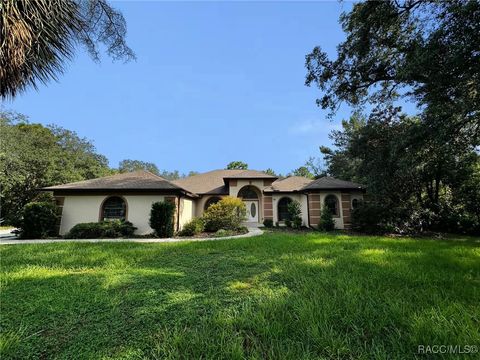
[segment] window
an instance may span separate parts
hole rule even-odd
[[[358,207],[360,203],[359,199],[354,198],[352,201],[352,209],[354,209],[358,208]]]
[[[288,205],[293,201],[289,198],[285,197],[279,200],[277,207],[278,207],[278,221],[284,221],[288,219],[290,219],[290,215],[288,211]]]
[[[326,207],[327,207],[334,216],[339,216],[339,206],[337,197],[334,195],[327,195],[324,202]]]
[[[204,208],[204,210],[208,209],[211,205],[218,203],[221,199],[220,197],[210,197],[206,202]]]
[[[126,217],[126,203],[122,198],[117,196],[113,196],[105,200],[102,207],[102,213],[101,220],[120,219],[124,220]]]
[[[250,213],[253,218],[257,217],[256,216],[256,206],[254,202],[252,202],[250,208]]]
[[[237,196],[238,197],[244,199],[258,199],[258,196],[256,191],[254,187],[252,186],[244,186],[239,192]]]

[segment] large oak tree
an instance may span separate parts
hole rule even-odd
[[[306,56],[306,85],[317,85],[322,91],[322,97],[317,100],[318,105],[334,114],[342,102],[358,108],[368,104],[378,107],[387,105],[401,97],[415,102],[420,110],[422,119],[429,128],[444,140],[467,141],[472,144],[478,144],[480,135],[480,1],[453,0],[449,1],[391,0],[387,1],[366,1],[355,4],[351,12],[342,14],[340,21],[347,38],[337,46],[337,58],[331,59],[319,46]]]

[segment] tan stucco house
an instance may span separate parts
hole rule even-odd
[[[138,234],[147,234],[153,232],[148,223],[152,203],[159,201],[171,201],[176,205],[175,227],[179,231],[184,224],[193,218],[201,216],[207,207],[225,196],[239,197],[244,201],[247,209],[247,221],[253,223],[261,223],[266,219],[271,219],[275,223],[282,225],[287,217],[287,204],[294,200],[301,203],[303,226],[317,227],[322,206],[328,206],[334,215],[336,227],[342,229],[350,227],[350,211],[363,197],[365,189],[359,184],[327,177],[314,180],[296,176],[280,178],[256,170],[215,170],[173,181],[169,181],[147,171],[124,173],[106,177],[44,188],[42,190],[52,192],[61,210],[60,234],[66,234],[76,223],[93,222],[109,219],[125,219],[136,225]]]

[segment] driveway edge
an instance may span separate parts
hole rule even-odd
[[[118,243],[128,242],[137,243],[171,243],[182,242],[205,241],[212,241],[245,238],[263,235],[263,230],[256,228],[248,228],[248,233],[244,234],[224,237],[212,238],[143,238],[121,239],[30,239],[26,240],[12,239],[0,239],[0,245],[38,244],[61,243]]]

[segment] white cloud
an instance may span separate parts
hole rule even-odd
[[[292,134],[306,135],[313,134],[327,134],[334,130],[341,130],[341,124],[330,121],[326,119],[310,119],[296,122],[289,128],[289,132]]]

